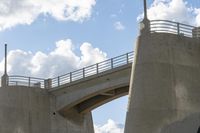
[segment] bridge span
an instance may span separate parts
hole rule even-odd
[[[56,110],[63,115],[70,111],[70,109],[75,108],[77,109],[79,113],[86,113],[97,107],[101,106],[103,104],[120,97],[128,94],[129,89],[130,75],[134,52],[131,52],[124,54],[93,65],[77,70],[55,78],[49,79],[43,79],[30,77],[18,76],[8,76],[8,86],[18,86],[39,87],[45,89],[52,95],[56,96],[56,105],[57,103]]]

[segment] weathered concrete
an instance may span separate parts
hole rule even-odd
[[[72,117],[76,115],[77,123],[60,115],[55,108],[55,98],[46,91],[48,90],[43,90],[39,88],[14,86],[12,87],[1,87],[0,90],[0,132],[3,133],[94,133],[92,118],[90,111],[87,114],[77,115],[77,111],[72,111],[71,113]]]
[[[25,87],[6,87],[8,88],[3,87],[5,88],[0,88],[0,132],[3,133],[50,133],[50,112],[49,108],[50,106],[47,93],[43,90],[41,90],[37,88],[32,88],[32,89]]]
[[[132,69],[132,74],[130,86],[129,106],[126,119],[125,133],[197,133],[198,128],[200,125],[200,59],[200,40],[164,33],[154,33],[152,34],[143,34],[139,36],[136,48],[135,62]]]
[[[94,133],[93,123],[92,116],[91,112],[87,112],[86,114],[79,114],[76,109],[67,111],[71,113],[69,113],[64,116],[59,113],[57,109],[56,111],[56,97],[52,96],[51,96],[50,100],[51,106],[51,133]]]

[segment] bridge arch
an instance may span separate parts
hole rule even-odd
[[[56,97],[56,111],[58,111],[61,115],[65,116],[69,116],[69,114],[72,110],[76,110],[78,114],[83,114],[87,113],[96,108],[106,103],[123,96],[127,95],[129,90],[129,86],[131,69],[132,63],[126,65],[115,68],[105,72],[82,79],[67,85],[61,86],[50,91],[51,94]]]
[[[111,101],[124,96],[127,95],[128,95],[129,90],[129,86],[126,86],[118,88],[102,93],[98,94],[97,95],[90,98],[76,105],[76,109],[77,109],[79,113],[87,113],[93,110],[94,109],[98,108],[98,107],[103,105]]]

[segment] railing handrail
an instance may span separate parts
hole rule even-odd
[[[150,32],[153,33],[157,33],[155,32],[162,33],[168,33],[180,35],[193,38],[199,38],[200,36],[198,27],[193,26],[186,24],[181,23],[168,20],[151,20],[150,23]],[[195,30],[196,29],[198,30]]]
[[[87,66],[80,69],[75,70],[65,74],[52,78],[53,79],[57,79],[55,78],[60,77],[68,75],[68,74],[76,72],[82,70],[84,68],[89,68],[93,66],[96,66],[96,64],[100,64],[110,61],[111,59],[115,59],[119,57],[124,56],[124,55],[134,53],[133,50],[132,52],[128,52],[128,53],[117,56],[109,59],[107,59],[103,61],[96,63],[92,65]]]
[[[18,75],[11,75],[8,77],[13,78],[19,78],[17,77],[22,78],[28,78],[42,80],[47,80],[44,78],[31,77]]]
[[[73,82],[83,78],[95,75],[105,71],[110,70],[114,68],[132,63],[133,55],[134,52],[133,51],[125,54],[114,57],[100,62],[92,65],[87,66],[77,70],[52,78],[47,79],[41,78],[24,76],[18,75],[14,75],[8,76],[8,85],[12,85],[16,86],[20,85],[23,86],[27,86],[31,87],[36,85],[39,84],[39,87],[42,88],[50,88],[57,87],[61,85]],[[48,83],[49,81],[47,80],[50,80],[50,83]]]
[[[179,24],[190,27],[195,28],[195,26],[193,26],[186,24],[173,21],[167,20],[163,20],[159,19],[161,20],[152,20],[149,22],[167,22],[177,24]]]
[[[98,74],[99,73],[102,71],[105,71],[113,69],[112,65],[118,61],[118,60],[115,59],[119,59],[119,61],[121,57],[125,56],[129,56],[128,57],[129,61],[128,63],[119,65],[119,66],[126,65],[130,63],[132,63],[133,51],[122,55],[114,57],[115,58],[111,58],[95,64],[88,66],[85,67],[71,72],[63,75],[52,78],[52,83],[53,87],[57,87],[61,85],[61,79],[62,81],[63,82],[70,83],[74,81],[76,81],[83,78]],[[68,79],[68,81],[64,80],[62,80],[63,78],[66,79]],[[92,68],[90,69],[88,71],[88,68]],[[58,78],[60,82],[56,82],[58,81]],[[123,58],[127,60],[127,58]],[[72,79],[76,78],[75,79],[75,80]],[[131,59],[129,59],[130,58],[131,56]]]

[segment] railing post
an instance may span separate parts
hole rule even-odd
[[[4,87],[9,86],[9,78],[7,74],[4,74],[1,78],[1,86]]]
[[[36,82],[38,83],[34,83],[33,86],[34,87],[41,88],[41,82]]]
[[[113,69],[113,58],[111,58],[111,69]]]
[[[85,68],[83,68],[83,78],[85,78]]]
[[[60,77],[58,76],[57,82],[58,80],[58,86],[60,86]]]
[[[200,38],[200,27],[194,27],[192,30],[192,37],[195,38]]]
[[[99,70],[99,64],[97,62],[96,67],[96,74],[100,73],[99,72],[98,68]]]
[[[126,62],[128,65],[129,61],[129,53],[127,53],[126,56]]]
[[[45,80],[44,81],[44,88],[47,89],[53,88],[52,87],[52,79],[47,79]]]
[[[180,32],[180,23],[177,23],[177,33],[179,36]]]
[[[70,72],[70,82],[72,82],[72,72]]]
[[[30,84],[31,81],[31,78],[29,76],[28,79],[28,86],[30,87],[31,82]]]

